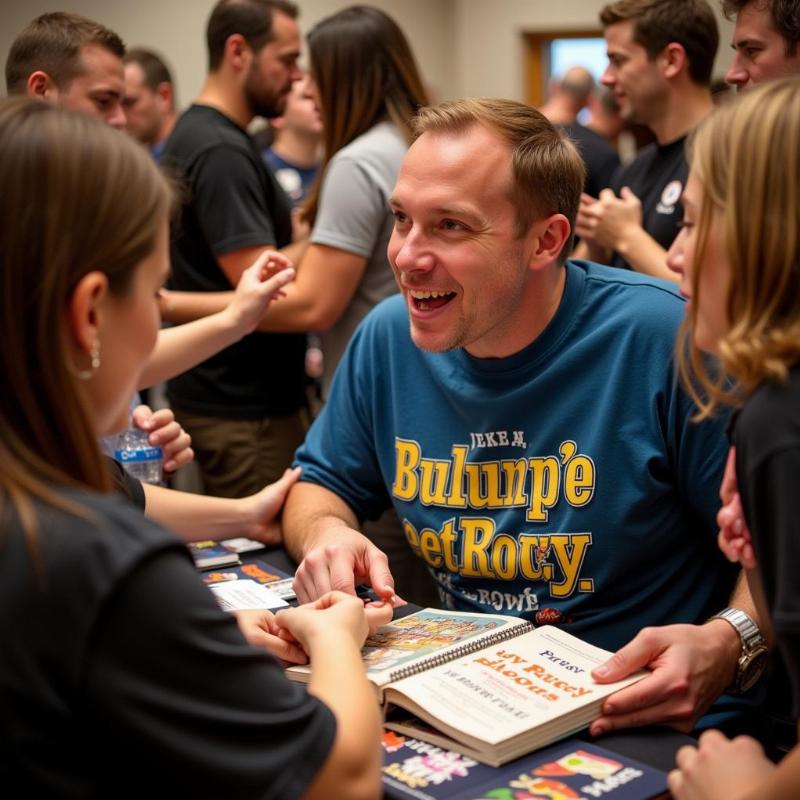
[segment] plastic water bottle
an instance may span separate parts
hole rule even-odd
[[[125,433],[120,436],[114,454],[114,458],[123,465],[127,472],[140,481],[156,484],[162,483],[163,451],[161,447],[151,445],[148,440],[148,433],[132,425]]]

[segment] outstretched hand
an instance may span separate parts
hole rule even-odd
[[[272,300],[283,295],[282,287],[294,280],[295,274],[291,261],[281,253],[265,249],[252,265],[243,271],[235,290],[233,298],[223,313],[231,317],[233,326],[244,335],[250,333],[255,329]]]

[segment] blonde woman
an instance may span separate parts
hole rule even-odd
[[[246,643],[234,619],[220,611],[178,540],[113,493],[111,475],[95,441],[127,424],[128,402],[156,342],[159,326],[158,293],[168,269],[168,215],[172,193],[147,153],[126,136],[89,117],[20,98],[0,103],[0,385],[0,551],[0,772],[37,797],[133,797],[159,791],[202,797],[249,798],[371,798],[380,793],[379,716],[359,658],[368,623],[362,601],[333,592],[314,605],[261,616],[260,639],[270,651],[284,642],[299,646],[313,661],[309,693],[286,681],[278,660]],[[371,610],[374,623],[389,617],[388,607]]]
[[[800,81],[794,78],[762,87],[717,112],[699,129],[693,142],[691,171],[684,197],[684,228],[669,253],[669,265],[680,275],[681,291],[689,300],[683,340],[679,346],[683,376],[705,418],[727,405],[736,408],[730,432],[736,455],[736,475],[746,521],[752,536],[752,552],[745,542],[722,539],[723,550],[731,557],[741,557],[763,620],[768,619],[791,678],[793,717],[800,718],[800,493],[797,480],[800,475]],[[701,736],[699,747],[682,748],[668,783],[677,800],[793,799],[800,796],[800,748],[795,747],[777,767],[767,759],[760,745],[748,736],[730,740],[714,730]]]

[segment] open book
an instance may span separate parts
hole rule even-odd
[[[544,626],[534,630],[531,624],[514,617],[425,609],[381,627],[366,643],[363,652],[367,674],[387,712],[386,727],[497,766],[582,729],[599,716],[603,698],[645,676],[645,671],[613,684],[595,684],[589,672],[612,655],[554,627]],[[309,667],[290,667],[286,674],[294,680],[307,681],[310,673]],[[395,706],[415,716],[401,718],[393,710]]]

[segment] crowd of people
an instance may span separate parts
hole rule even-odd
[[[677,800],[795,798],[800,790],[796,721],[800,716],[800,587],[795,563],[800,440],[800,20],[791,0],[721,0],[734,25],[733,94],[715,106],[710,87],[719,34],[709,0],[614,0],[600,13],[610,64],[601,78],[624,122],[646,126],[654,140],[623,166],[599,130],[577,122],[595,87],[585,69],[567,72],[540,111],[510,99],[474,98],[431,103],[408,39],[388,13],[365,4],[344,8],[308,31],[309,71],[297,67],[302,45],[298,6],[288,0],[218,0],[207,22],[208,73],[198,97],[181,113],[165,59],[147,48],[128,50],[117,33],[66,11],[42,14],[15,38],[5,66],[9,98],[0,101],[0,273],[3,392],[0,396],[0,697],[3,705],[1,774],[54,798],[149,792],[155,772],[163,789],[229,797],[370,798],[380,796],[379,712],[360,661],[360,646],[406,600],[556,624],[615,654],[592,674],[602,684],[647,667],[647,677],[607,698],[590,734],[664,724],[700,739],[678,751],[668,787]],[[238,535],[283,545],[296,562],[297,608],[225,614],[199,579],[183,541]],[[196,458],[203,494],[139,483],[101,452],[98,441],[132,424],[164,448],[170,471]],[[324,354],[321,412],[309,420],[306,369],[309,332],[317,334]],[[170,409],[130,408],[137,390],[166,381]],[[310,662],[308,688],[289,683],[281,665]],[[248,130],[255,117],[269,119],[273,140],[263,147]],[[359,583],[372,589],[372,603],[355,596]]]

